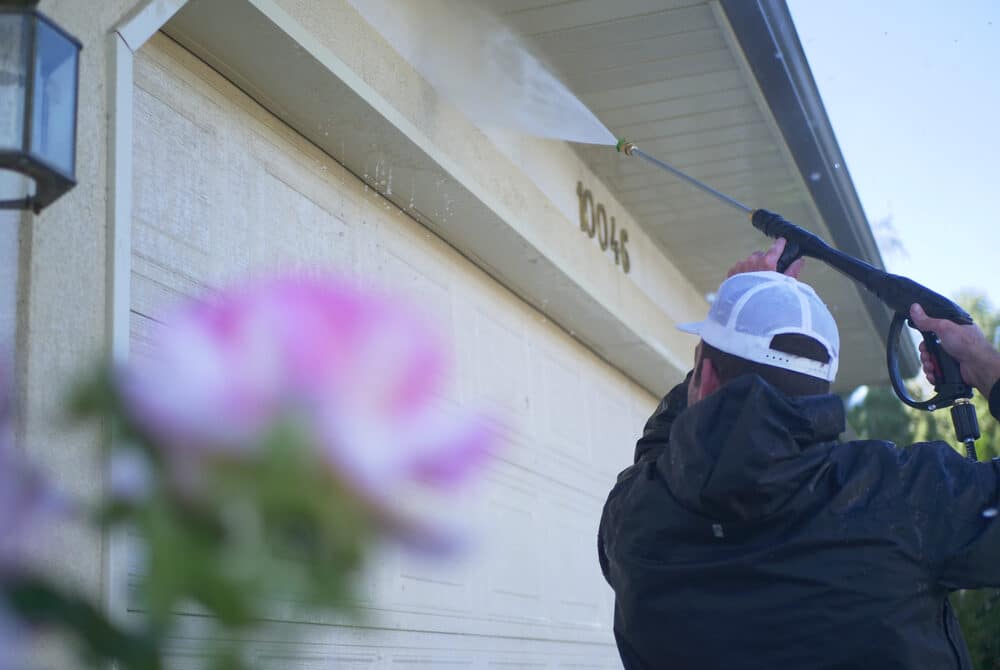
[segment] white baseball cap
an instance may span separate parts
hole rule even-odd
[[[839,335],[835,320],[826,306],[811,287],[787,275],[769,271],[736,274],[722,283],[705,321],[677,325],[682,331],[699,335],[703,341],[719,350],[747,360],[804,374],[831,382],[835,379],[839,360]],[[774,336],[791,333],[803,335],[822,343],[831,359],[826,363],[772,349],[771,344]]]

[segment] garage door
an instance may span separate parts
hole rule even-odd
[[[507,425],[505,450],[461,508],[477,530],[477,542],[465,556],[446,565],[424,561],[391,548],[380,553],[360,589],[368,619],[363,625],[335,620],[294,620],[277,605],[274,618],[297,629],[304,642],[289,646],[265,631],[252,643],[255,668],[619,668],[610,630],[612,599],[596,565],[595,538],[601,503],[617,472],[628,462],[636,435],[655,400],[368,186],[378,179],[384,188],[405,189],[406,184],[391,184],[391,165],[372,164],[370,174],[354,176],[164,35],[155,37],[137,56],[135,72],[134,206],[131,338],[133,355],[140,355],[155,323],[150,317],[169,301],[272,268],[333,269],[364,283],[406,295],[437,323],[456,348],[455,383],[438,399],[443,412],[466,407],[484,408]],[[174,668],[199,667],[190,640],[204,630],[192,612],[172,650]],[[142,567],[130,566],[130,580]]]

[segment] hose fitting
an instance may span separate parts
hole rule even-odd
[[[632,151],[635,147],[635,143],[630,141],[625,140],[625,138],[619,138],[616,146],[616,150],[630,156],[632,155]]]

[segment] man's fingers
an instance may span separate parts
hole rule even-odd
[[[727,278],[736,274],[755,271],[761,268],[764,262],[764,253],[759,251],[753,253],[747,258],[736,263],[727,273]]]
[[[779,259],[787,243],[784,238],[777,238],[768,251],[762,256],[765,264],[765,269],[775,270]]]
[[[921,365],[923,370],[929,381],[933,384],[938,372],[936,361],[928,354],[924,351],[921,351]]]
[[[910,317],[914,325],[923,332],[933,331],[939,338],[943,349],[960,365],[961,377],[964,382],[976,388],[985,395],[989,394],[993,386],[1000,378],[1000,355],[976,324],[960,325],[946,319],[937,319],[929,317],[920,305],[915,304],[910,307]],[[935,366],[934,374],[937,379],[941,377],[941,370]],[[935,365],[936,361],[930,360],[931,366]]]
[[[944,328],[949,328],[952,324],[948,319],[938,319],[928,316],[919,304],[915,303],[911,306],[910,313],[910,317],[916,327],[920,330],[924,332],[932,331],[939,332]]]
[[[929,382],[933,385],[939,373],[939,370],[936,359],[928,352],[925,342],[921,341],[918,347],[922,368]],[[916,310],[919,309],[922,315],[924,311],[918,305],[914,305],[911,309],[911,319],[917,313]],[[920,328],[919,324],[915,318],[914,323]]]
[[[783,238],[778,238],[766,252],[758,251],[752,253],[745,259],[737,263],[728,270],[727,277],[746,272],[769,271],[776,271],[778,262],[788,242]],[[799,258],[786,269],[785,274],[789,276],[797,278],[804,265],[804,258]]]

